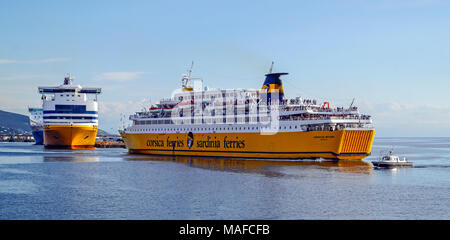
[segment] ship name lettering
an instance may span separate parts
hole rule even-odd
[[[227,140],[227,137],[225,137],[224,140],[224,148],[245,148],[245,140]]]
[[[169,136],[167,139],[167,147],[184,147],[184,141],[182,140],[169,140]]]
[[[220,148],[220,141],[216,140],[211,140],[211,138],[212,137],[208,136],[206,141],[204,140],[198,140],[197,143],[197,147],[200,148]]]
[[[162,140],[147,140],[146,145],[150,147],[164,147],[164,141]]]
[[[334,138],[334,136],[314,136],[314,138],[322,138],[320,139],[327,138]]]

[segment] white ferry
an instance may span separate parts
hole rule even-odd
[[[36,144],[43,144],[43,112],[42,108],[35,108],[29,107],[28,110],[30,114],[29,119],[29,123],[32,133],[34,139]]]
[[[42,86],[38,88],[41,95],[42,93],[43,107],[44,133],[44,143],[45,147],[50,148],[87,149],[94,148],[98,127],[98,108],[97,95],[101,93],[101,88],[88,88],[73,84],[73,79],[70,73],[69,76],[65,77],[62,85],[54,87],[48,87]]]

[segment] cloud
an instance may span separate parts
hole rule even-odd
[[[47,59],[29,60],[25,60],[27,61],[21,60],[2,59],[0,59],[0,64],[34,64],[49,63],[62,62],[66,62],[72,60],[69,58],[45,58]]]
[[[43,59],[34,61],[30,61],[27,63],[47,63],[62,62],[66,62],[72,60],[69,58],[49,58],[47,59]]]
[[[126,102],[112,101],[99,101],[99,113],[113,115],[117,117],[122,113],[123,114],[131,114],[137,111],[148,109],[149,106],[150,108],[150,102],[148,99],[144,98],[143,99],[134,101],[130,100]]]
[[[0,77],[0,81],[15,81],[26,80],[43,79],[51,77],[49,75],[35,74],[15,74],[17,75],[1,76]]]
[[[417,103],[383,102],[385,103],[364,102],[364,101],[358,104],[361,113],[372,115],[374,125],[378,132],[382,136],[450,136],[450,122],[447,120],[450,119],[450,107],[443,104]]]
[[[0,59],[0,64],[6,64],[13,63],[17,63],[17,61],[16,60],[12,60]]]
[[[144,98],[140,100],[131,100],[126,102],[116,101],[99,101],[99,127],[104,130],[109,131],[112,133],[119,127],[127,126],[132,124],[128,117],[138,111],[142,111],[150,106],[150,101]]]
[[[372,3],[377,3],[380,7],[384,8],[393,9],[406,8],[427,7],[433,7],[448,4],[448,2],[441,0],[377,0],[379,1],[375,1]]]
[[[122,82],[131,80],[139,78],[143,73],[144,72],[104,72],[106,73],[101,73],[94,76],[93,79],[94,80],[99,81],[108,80]]]

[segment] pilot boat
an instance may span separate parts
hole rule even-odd
[[[383,155],[379,161],[372,161],[372,164],[376,167],[380,168],[399,167],[409,167],[413,166],[413,163],[408,161],[406,157],[400,158],[400,157],[393,154],[393,151],[389,151],[387,154]]]

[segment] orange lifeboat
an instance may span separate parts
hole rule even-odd
[[[330,106],[329,102],[324,102],[321,108],[322,109],[329,109],[330,107]]]

